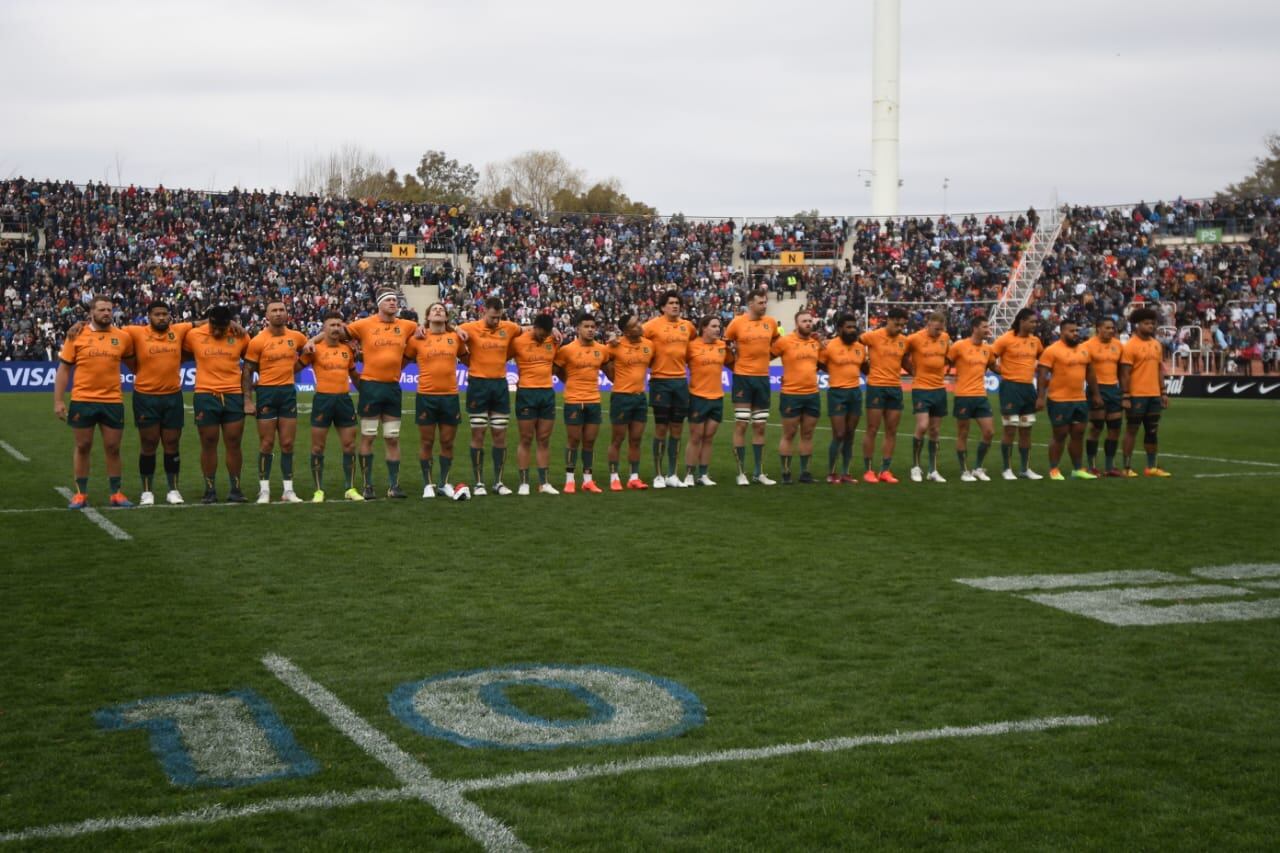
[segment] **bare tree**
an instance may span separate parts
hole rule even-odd
[[[527,151],[506,161],[488,164],[480,185],[482,195],[490,205],[505,199],[517,206],[530,208],[544,214],[551,210],[554,198],[563,191],[575,195],[582,193],[585,185],[585,173],[572,167],[561,153],[554,151]]]
[[[326,156],[313,157],[304,162],[295,180],[295,190],[300,193],[335,198],[346,198],[364,195],[381,195],[376,191],[383,182],[382,178],[389,170],[381,155],[365,150],[355,143],[347,143]]]

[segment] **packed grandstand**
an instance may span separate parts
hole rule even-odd
[[[269,294],[284,297],[297,327],[314,334],[325,311],[337,309],[351,318],[373,312],[376,287],[403,283],[407,268],[378,259],[393,244],[411,243],[438,261],[413,271],[434,286],[456,322],[475,319],[485,298],[499,295],[519,323],[546,312],[566,331],[573,313],[585,309],[613,319],[633,310],[648,317],[659,294],[674,287],[684,295],[690,317],[713,313],[727,320],[739,313],[750,285],[801,299],[828,327],[846,309],[873,326],[891,303],[905,304],[920,323],[929,310],[944,310],[956,335],[999,300],[1037,235],[1046,241],[1028,303],[1044,318],[1040,334],[1051,337],[1060,319],[1069,316],[1087,325],[1141,303],[1158,309],[1167,354],[1174,370],[1280,370],[1277,311],[1280,294],[1280,199],[1176,201],[1100,207],[1067,205],[1055,214],[1051,233],[1037,212],[873,219],[813,217],[742,221],[473,210],[454,206],[321,198],[274,192],[118,188],[17,178],[0,182],[0,359],[52,361],[66,331],[97,292],[115,297],[119,323],[141,322],[150,300],[167,300],[181,319],[200,316],[212,304],[231,304],[246,326],[260,327]],[[792,251],[804,254],[802,265],[782,265]]]

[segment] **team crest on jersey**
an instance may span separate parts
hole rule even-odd
[[[119,342],[117,338],[112,338],[111,337],[110,342],[112,346],[118,346]]]
[[[295,346],[295,341],[291,339],[290,338],[287,342],[287,346],[290,348],[294,348]]]
[[[553,349],[553,344],[549,342],[544,345],[544,350],[550,353]]]
[[[900,351],[901,350],[905,349],[905,343],[900,340],[896,343]]]
[[[446,344],[450,346],[454,346],[454,339],[451,337],[447,337],[446,340]]]
[[[505,329],[499,329],[498,334],[499,338],[505,338],[507,335]]]
[[[642,351],[647,356],[650,352],[649,348],[643,346]]]
[[[237,339],[233,336],[229,336],[227,339],[227,343],[231,345],[235,344]]]
[[[343,360],[348,360],[349,356],[348,352],[344,351],[340,353]]]
[[[600,358],[600,352],[597,350],[592,350],[592,354],[593,358]]]
[[[176,336],[174,332],[170,331],[168,334],[168,340],[172,341],[176,340]]]
[[[394,327],[394,334],[398,336],[402,334],[402,332],[399,326],[395,326],[397,327]]]

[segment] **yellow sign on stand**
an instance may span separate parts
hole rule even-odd
[[[392,244],[391,249],[391,254],[393,258],[400,259],[411,259],[416,257],[416,244]]]

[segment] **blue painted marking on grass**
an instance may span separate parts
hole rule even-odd
[[[314,774],[319,768],[316,762],[296,742],[291,732],[268,701],[252,690],[242,689],[222,694],[190,693],[148,698],[96,711],[93,716],[99,727],[109,731],[144,729],[149,733],[150,748],[173,784],[183,786],[239,787],[290,777],[301,777]],[[159,703],[220,696],[237,698],[247,709],[273,751],[278,762],[286,765],[284,770],[247,777],[214,777],[201,773],[183,739],[180,727],[174,716],[132,721],[126,717],[131,711]]]
[[[543,751],[568,746],[595,746],[647,741],[676,736],[705,722],[705,706],[691,690],[675,681],[630,669],[598,665],[518,664],[507,666],[456,671],[398,685],[387,697],[391,713],[412,730],[429,737],[446,740],[467,748],[495,748]],[[590,718],[571,720],[549,720],[528,714],[510,702],[505,690],[522,683],[564,690],[584,702],[591,711]],[[648,689],[675,714],[645,714],[645,707],[605,697],[583,681],[598,680],[602,675],[631,691]],[[435,715],[421,712],[417,703],[421,695],[427,703],[435,691],[443,696]],[[600,729],[609,734],[591,738],[591,729]],[[504,725],[514,730],[508,735],[498,738]],[[623,716],[631,720],[628,727],[621,725]],[[531,733],[542,735],[539,739],[528,739]],[[581,673],[581,680],[573,680],[573,673]]]
[[[597,724],[613,719],[616,713],[614,706],[596,694],[576,683],[562,679],[518,678],[491,682],[480,688],[478,695],[483,703],[497,713],[524,722],[549,727],[569,728]],[[553,720],[529,714],[510,701],[506,691],[511,687],[529,685],[561,690],[568,693],[590,708],[590,716],[583,718]]]

